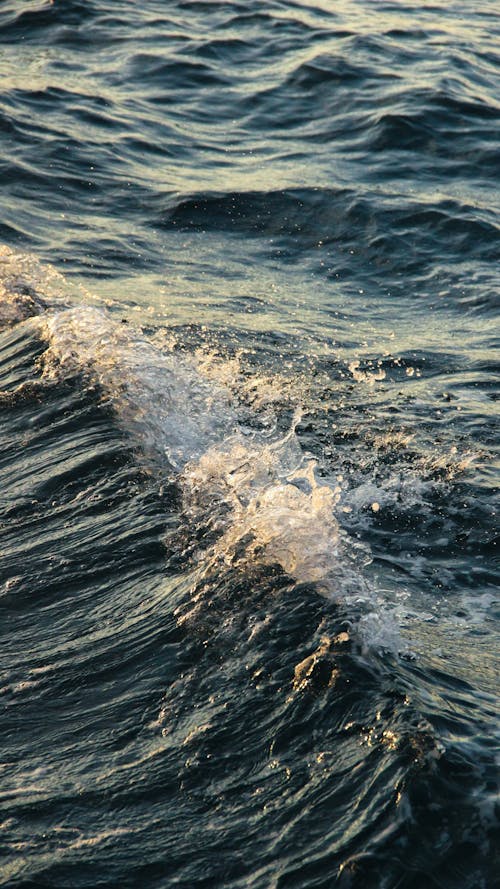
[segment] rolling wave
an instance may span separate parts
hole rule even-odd
[[[21,384],[7,399],[9,404],[42,390],[44,385],[65,385],[66,381],[82,376],[89,387],[97,389],[101,401],[111,408],[120,426],[128,433],[142,463],[167,480],[175,474],[181,484],[186,511],[197,524],[208,523],[218,540],[204,557],[213,572],[218,564],[235,564],[239,559],[278,566],[301,583],[314,583],[327,594],[346,600],[350,592],[357,602],[370,599],[368,589],[351,563],[350,551],[360,551],[360,545],[344,540],[334,514],[341,489],[326,480],[317,480],[314,460],[302,451],[293,427],[282,437],[240,425],[234,396],[223,384],[206,378],[194,359],[161,352],[127,324],[119,323],[98,308],[78,306],[57,311],[44,311],[47,307],[34,288],[19,279],[6,278],[3,323],[22,322],[31,315],[29,327],[47,346],[36,361],[43,370],[38,386]]]
[[[205,375],[193,356],[165,354],[136,331],[91,306],[51,305],[40,268],[29,318],[17,283],[21,318],[7,311],[0,343],[3,520],[1,596],[4,666],[0,697],[14,731],[5,740],[2,772],[3,846],[9,862],[0,879],[5,886],[70,885],[75,881],[131,885],[199,882],[199,863],[216,882],[240,881],[247,868],[238,851],[250,816],[260,827],[246,839],[259,859],[258,885],[266,885],[274,872],[276,855],[286,856],[286,879],[303,884],[318,872],[345,885],[378,886],[378,864],[393,884],[406,878],[408,866],[423,868],[420,850],[424,823],[427,844],[446,817],[450,839],[440,847],[436,866],[445,878],[456,855],[465,812],[469,838],[460,849],[460,867],[467,877],[480,860],[470,852],[470,836],[484,854],[493,823],[467,792],[492,777],[488,747],[477,741],[475,761],[464,760],[460,742],[448,740],[445,725],[461,735],[469,723],[473,685],[441,672],[439,682],[454,697],[452,711],[435,698],[439,660],[430,674],[417,662],[376,655],[382,641],[387,652],[387,623],[370,653],[356,643],[355,597],[350,607],[319,597],[324,557],[335,574],[337,599],[349,590],[345,581],[348,540],[341,537],[334,513],[336,494],[325,479],[316,479],[313,460],[302,452],[293,428],[283,437],[204,426],[181,455],[164,415],[176,390],[188,419],[209,411],[208,392],[231,426],[239,419],[233,395]],[[365,640],[376,639],[374,622],[365,625]],[[305,833],[308,837],[307,854],[294,852]],[[209,813],[211,843],[208,848],[205,819]],[[154,432],[157,454],[148,450]],[[355,586],[361,593],[359,562]],[[405,840],[394,855],[396,838]],[[175,806],[175,819],[164,816]],[[19,646],[28,630],[29,644]]]

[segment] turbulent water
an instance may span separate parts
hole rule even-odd
[[[499,35],[498,3],[343,0],[147,0],[5,0],[0,6],[0,157],[2,180],[0,230],[0,885],[17,889],[167,889],[331,889],[492,889],[498,877],[498,563],[495,559],[498,489]]]

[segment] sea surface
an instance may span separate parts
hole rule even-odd
[[[498,497],[500,78],[500,12],[497,0],[226,0],[1,0],[0,25],[0,887],[32,889],[494,889],[500,871],[498,817],[499,740]]]

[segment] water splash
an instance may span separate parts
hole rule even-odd
[[[258,381],[236,373],[235,359],[215,360],[201,350],[193,354],[177,351],[168,339],[153,341],[137,328],[114,317],[110,312],[96,306],[67,304],[66,288],[58,289],[63,277],[47,272],[45,277],[36,262],[33,268],[36,283],[30,283],[31,258],[24,263],[11,250],[4,253],[2,305],[9,324],[35,315],[30,322],[47,346],[39,361],[43,382],[54,383],[79,375],[112,410],[135,447],[137,459],[160,480],[174,478],[182,490],[184,519],[199,541],[198,563],[204,578],[221,569],[277,565],[299,583],[314,584],[320,593],[355,607],[358,613],[378,612],[380,604],[362,571],[371,558],[368,549],[339,526],[338,516],[345,507],[345,485],[338,482],[336,474],[326,478],[319,477],[316,460],[302,449],[295,431],[302,417],[298,408],[286,434],[278,432],[278,423],[269,417],[280,406],[276,382],[265,380],[260,394]],[[21,298],[20,270],[27,289],[28,308]],[[383,636],[377,622],[377,640]]]
[[[245,563],[277,564],[298,582],[314,583],[322,593],[344,600],[353,595],[358,602],[372,599],[359,571],[360,554],[365,561],[367,552],[340,529],[335,513],[341,493],[339,485],[317,477],[315,460],[303,452],[295,431],[301,416],[298,410],[286,435],[240,426],[237,399],[226,385],[227,375],[222,367],[217,379],[214,363],[206,376],[206,358],[160,351],[141,332],[114,320],[109,314],[95,307],[81,306],[45,314],[39,321],[41,333],[48,343],[41,360],[44,380],[53,382],[78,373],[99,390],[102,400],[111,406],[123,428],[133,437],[140,455],[152,471],[162,475],[174,473],[182,488],[186,518],[194,524],[207,523],[217,538],[202,555],[207,572],[218,563],[241,566]]]
[[[148,461],[155,464],[155,468],[181,470],[187,462],[201,456],[210,445],[230,434],[237,421],[228,394],[224,388],[202,377],[197,370],[195,361],[160,352],[138,331],[116,321],[100,309],[80,306],[45,317],[42,332],[48,342],[48,348],[42,359],[44,378],[56,380],[75,373],[82,373],[101,390],[103,399],[111,404],[121,424],[138,439],[140,449]]]

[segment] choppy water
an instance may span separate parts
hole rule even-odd
[[[178,887],[185,889],[422,889],[492,889],[498,874],[498,563],[495,559],[498,498],[499,21],[497,3],[407,2],[147,0],[4,0],[0,7],[1,246],[0,251],[0,635],[0,886],[23,888]]]

